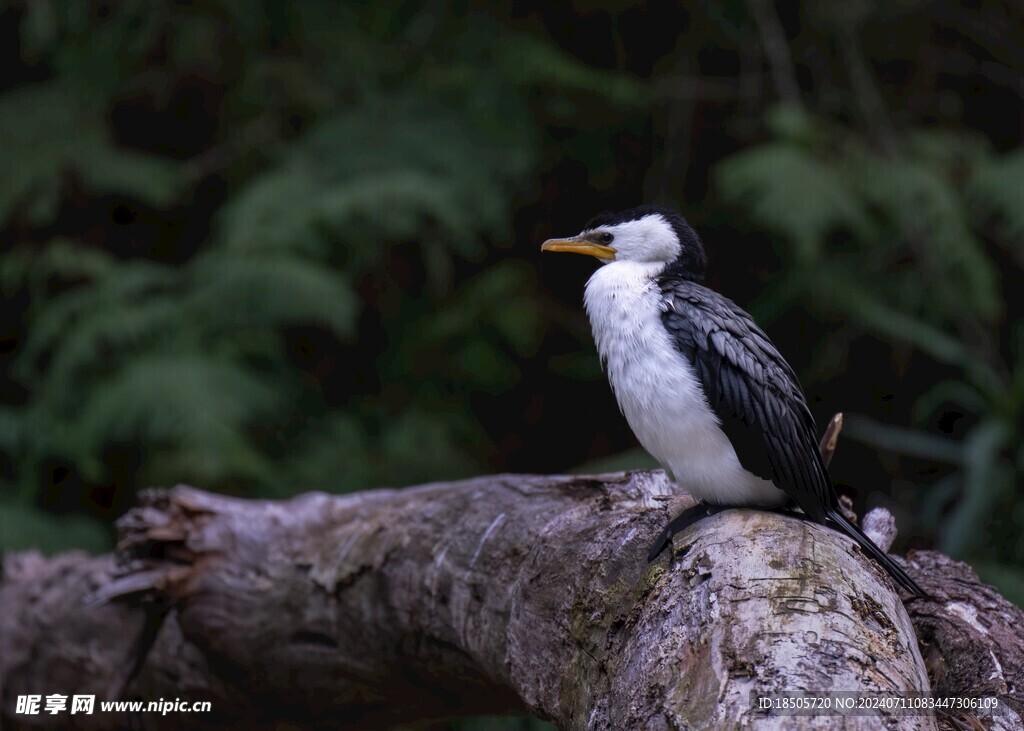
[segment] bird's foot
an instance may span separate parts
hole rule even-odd
[[[712,516],[729,508],[730,506],[715,506],[704,503],[698,503],[684,511],[670,522],[659,535],[653,544],[648,555],[648,563],[653,562],[669,544],[674,536],[704,518]]]
[[[802,510],[794,500],[790,499],[782,506],[773,511],[779,514],[784,515],[802,520],[807,520],[808,516]]]

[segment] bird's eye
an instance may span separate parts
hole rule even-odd
[[[614,239],[614,235],[609,232],[600,232],[597,236],[597,240],[602,244],[606,245],[611,243]]]

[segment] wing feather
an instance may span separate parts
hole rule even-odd
[[[711,407],[715,412],[745,469],[774,483],[792,497],[810,517],[821,522],[836,503],[834,489],[820,459],[814,421],[795,373],[750,315],[726,298],[691,281],[663,279],[660,283],[664,296],[663,321],[677,348],[693,365]]]

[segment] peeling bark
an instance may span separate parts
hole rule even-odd
[[[645,552],[664,524],[689,504],[659,472],[580,477],[505,476],[337,496],[310,493],[285,502],[239,500],[186,488],[150,492],[122,522],[117,556],[15,554],[4,558],[0,600],[0,724],[122,729],[129,720],[142,728],[291,727],[371,728],[479,713],[532,712],[568,729],[778,728],[923,729],[953,727],[948,716],[846,716],[765,717],[751,709],[751,695],[795,689],[999,694],[1007,711],[993,723],[995,728],[1020,728],[1024,636],[1022,612],[979,582],[969,568],[936,553],[914,553],[906,569],[933,597],[901,602],[887,576],[839,532],[783,515],[751,510],[726,510],[675,537],[673,549],[648,566]],[[18,694],[93,693],[99,698],[211,700],[211,714],[52,716],[15,715]],[[876,530],[888,535],[883,515]]]

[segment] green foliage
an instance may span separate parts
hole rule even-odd
[[[770,231],[787,238],[794,245],[794,256],[812,264],[824,256],[823,243],[836,230],[845,229],[866,238],[870,233],[864,229],[867,217],[863,202],[853,195],[841,172],[800,148],[786,143],[773,143],[753,148],[723,161],[716,169],[717,183],[726,202],[747,210],[753,219]]]
[[[26,511],[39,490],[36,481],[50,463],[66,464],[85,486],[115,483],[122,505],[133,488],[187,481],[208,488],[279,496],[310,489],[343,490],[467,475],[480,470],[492,447],[465,403],[472,394],[503,394],[520,379],[520,361],[534,354],[541,334],[531,271],[512,260],[482,266],[511,241],[510,202],[538,161],[536,130],[525,94],[546,85],[607,94],[617,103],[638,103],[643,85],[622,75],[593,70],[540,41],[479,20],[454,39],[448,58],[395,52],[422,44],[412,8],[396,14],[314,0],[286,7],[264,26],[260,4],[220,1],[189,9],[143,0],[126,3],[101,20],[70,5],[33,5],[22,26],[25,55],[54,69],[52,80],[0,95],[0,129],[20,171],[0,187],[0,221],[45,226],[58,214],[69,173],[85,198],[112,194],[159,209],[171,208],[212,163],[226,165],[231,192],[213,214],[212,233],[182,264],[120,255],[69,236],[20,243],[0,257],[0,289],[11,298],[27,295],[26,328],[10,373],[29,398],[0,412],[0,448]],[[220,107],[239,135],[200,159],[182,163],[115,144],[108,111],[120,94],[155,83],[148,65],[155,43],[167,57],[164,74],[208,73],[226,27],[246,63]],[[296,331],[311,332],[330,374],[296,363]],[[300,116],[308,122],[302,135],[281,128],[277,116]],[[273,33],[289,39],[285,51],[269,53],[264,45]],[[354,374],[369,367],[380,387],[362,385]],[[139,463],[124,474],[126,451]]]
[[[808,283],[825,301],[843,296],[833,293],[834,278],[815,287],[821,265],[832,270],[843,280],[855,280],[857,270],[870,271],[870,297],[853,297],[862,301],[889,302],[895,309],[930,322],[944,322],[965,310],[989,322],[998,314],[1000,304],[995,267],[973,227],[957,176],[960,172],[945,150],[941,154],[922,138],[899,158],[891,159],[869,150],[854,136],[805,118],[798,133],[745,150],[722,161],[715,169],[716,186],[725,202],[744,210],[756,224],[788,241],[798,270],[810,273]],[[852,240],[853,254],[829,244],[840,234]],[[905,273],[915,269],[929,272],[928,287]],[[800,115],[790,110],[786,118]]]
[[[1010,243],[1010,249],[1019,265],[1024,266],[1024,187],[1021,183],[1024,178],[1024,149],[1019,149],[1003,156],[991,156],[983,160],[973,170],[967,189],[967,195],[975,221],[982,224],[995,222],[994,234],[998,239]]]
[[[811,303],[826,315],[877,334],[889,342],[908,345],[935,362],[958,370],[960,378],[939,382],[921,396],[914,410],[919,425],[928,424],[943,405],[951,403],[973,415],[974,424],[959,445],[924,431],[891,428],[850,420],[849,435],[895,453],[958,465],[960,470],[922,494],[923,516],[937,523],[940,548],[953,556],[1004,561],[1020,556],[1007,535],[986,529],[1016,500],[1014,489],[1024,479],[1024,450],[1019,431],[1024,415],[1020,384],[1024,381],[1024,363],[1019,352],[1011,363],[998,361],[994,342],[980,348],[967,343],[991,337],[1002,307],[999,277],[984,241],[993,240],[1012,256],[1019,257],[1024,205],[1019,182],[1024,174],[1024,156],[1019,150],[1002,157],[972,136],[931,131],[908,132],[898,155],[882,156],[849,130],[834,128],[810,117],[788,110],[785,125],[775,124],[778,138],[739,152],[717,165],[715,180],[721,197],[788,245],[793,266],[767,299],[796,301]]]
[[[297,323],[319,323],[340,339],[351,339],[358,306],[346,278],[311,262],[279,256],[231,256],[211,251],[178,268],[137,261],[103,261],[88,281],[38,303],[16,372],[34,387],[35,398],[23,413],[29,442],[23,455],[22,474],[33,474],[33,460],[56,455],[71,459],[88,479],[101,480],[104,448],[109,444],[143,444],[153,460],[144,478],[159,484],[192,479],[199,484],[230,484],[235,478],[249,484],[274,485],[276,473],[245,432],[266,419],[282,418],[296,394],[294,379],[284,374],[279,329]],[[59,257],[42,256],[31,266],[18,262],[33,277],[40,278]]]
[[[853,170],[859,193],[873,210],[882,216],[881,239],[901,243],[917,265],[930,273],[930,285],[935,288],[926,303],[949,316],[965,309],[989,321],[998,313],[999,303],[995,266],[985,251],[980,239],[972,229],[963,199],[952,171],[939,169],[926,160],[905,159],[889,160],[863,154],[858,157],[862,163]]]
[[[56,516],[34,508],[4,501],[0,505],[0,552],[35,549],[48,554],[53,554],[68,550],[79,549],[99,553],[111,550],[113,546],[112,536],[95,521],[79,515]]]
[[[510,145],[483,136],[477,126],[418,95],[375,97],[357,108],[327,118],[288,151],[281,162],[255,178],[228,205],[223,214],[222,239],[226,248],[234,252],[287,251],[361,271],[380,264],[390,244],[417,241],[422,261],[438,293],[450,288],[452,254],[478,261],[486,254],[485,235],[507,229],[507,194],[521,178],[532,161],[528,137]]]
[[[1006,563],[982,562],[975,562],[972,566],[982,580],[998,587],[1004,597],[1018,606],[1024,606],[1024,571],[1017,566]]]
[[[23,415],[31,439],[21,473],[31,475],[33,461],[56,453],[74,462],[88,479],[101,480],[104,448],[109,444],[141,444],[148,454],[143,481],[162,484],[184,479],[210,486],[252,485],[267,493],[300,476],[307,486],[355,487],[390,480],[401,482],[472,471],[473,459],[456,444],[473,429],[430,416],[430,402],[397,414],[363,412],[382,437],[367,450],[365,433],[372,424],[328,412],[292,439],[301,445],[294,458],[276,467],[252,438],[253,431],[284,430],[309,394],[283,361],[281,329],[296,324],[319,324],[341,342],[352,342],[360,306],[349,281],[379,264],[390,244],[414,239],[418,230],[433,231],[433,238],[419,241],[423,266],[432,273],[449,271],[452,253],[481,256],[480,234],[500,226],[493,199],[502,194],[501,175],[491,176],[488,188],[479,181],[483,152],[455,128],[434,128],[432,151],[420,156],[396,154],[387,145],[381,165],[354,153],[366,135],[349,123],[340,139],[316,129],[291,161],[252,182],[253,193],[241,192],[225,217],[219,242],[180,268],[90,255],[71,273],[62,255],[72,246],[60,241],[37,257],[25,251],[11,257],[5,271],[8,286],[45,280],[72,273],[88,281],[37,303],[17,370],[37,396]],[[494,267],[481,282],[467,281],[463,294],[451,292],[450,277],[434,277],[441,300],[436,312],[417,306],[391,324],[412,356],[449,354],[454,371],[432,379],[458,378],[464,387],[499,390],[515,377],[514,353],[530,347],[537,329],[532,307],[522,292],[523,271],[514,267]],[[265,201],[260,192],[288,180],[314,194]],[[458,178],[451,154],[473,157],[470,175]],[[409,393],[429,391],[432,374],[422,374]],[[474,337],[472,323],[486,324],[488,337]],[[261,214],[286,225],[260,227]],[[363,120],[369,130],[381,120],[369,113]],[[492,205],[473,205],[490,194]],[[401,382],[402,372],[385,375]],[[295,232],[306,233],[298,247]],[[346,440],[331,444],[327,436]]]
[[[585,65],[569,54],[538,38],[503,35],[498,42],[495,61],[499,68],[519,85],[531,88],[555,88],[562,92],[569,90],[600,95],[609,103],[626,107],[636,107],[651,101],[654,95],[650,85],[624,74],[610,74]],[[569,106],[559,105],[555,107],[556,114],[560,109],[569,112]]]
[[[858,376],[865,382],[907,368],[935,384],[912,387],[914,429],[850,426],[850,433],[903,456],[952,464],[951,472],[919,493],[920,523],[948,551],[998,567],[1024,558],[1011,519],[1024,473],[1024,328],[1011,326],[999,261],[1024,265],[1024,154],[994,124],[974,132],[954,119],[957,93],[917,76],[898,89],[883,78],[906,61],[892,27],[932,37],[944,21],[913,1],[880,11],[867,5],[793,8],[802,46],[791,55],[803,97],[798,104],[762,107],[775,74],[788,72],[758,55],[759,30],[742,2],[689,8],[616,6],[584,18],[586,44],[553,13],[543,19],[503,7],[231,0],[192,3],[128,0],[115,4],[31,2],[3,19],[19,24],[22,79],[0,94],[0,145],[10,173],[0,183],[0,291],[8,320],[0,443],[5,545],[28,545],[32,530],[101,543],[46,519],[39,506],[117,514],[140,485],[193,481],[206,488],[265,495],[403,484],[480,472],[519,435],[511,425],[494,445],[480,424],[523,418],[513,395],[535,364],[579,382],[601,378],[582,319],[539,317],[535,249],[517,259],[513,231],[536,237],[555,212],[584,221],[595,205],[679,198],[698,226],[731,210],[725,233],[751,228],[776,243],[783,269],[761,293],[758,315],[766,323],[800,303],[828,325],[843,324],[827,348],[841,360],[848,344],[869,333],[892,345]],[[934,437],[934,422],[950,408],[967,414],[958,442]],[[1015,66],[1007,47],[984,41],[989,72]],[[839,32],[848,33],[872,62],[863,69]],[[590,467],[642,464],[628,452]],[[686,37],[652,32],[668,16]],[[999,105],[978,97],[972,120]],[[896,98],[902,111],[888,120],[885,106]],[[113,494],[112,504],[98,509],[97,493]]]
[[[60,81],[8,92],[0,97],[0,137],[3,141],[5,164],[18,174],[4,176],[0,181],[0,221],[6,221],[16,214],[25,217],[27,223],[39,226],[50,223],[60,202],[66,177],[77,176],[92,192],[129,194],[154,205],[166,205],[173,201],[185,182],[178,163],[121,148],[114,144],[103,115],[102,101],[89,98],[86,93]]]

